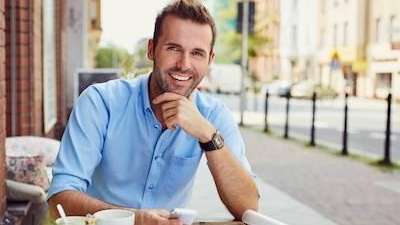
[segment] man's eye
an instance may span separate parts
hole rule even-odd
[[[192,55],[200,57],[204,57],[204,54],[200,52],[193,52]]]
[[[180,50],[176,47],[170,46],[172,47],[168,47],[167,50],[172,51],[178,51]]]

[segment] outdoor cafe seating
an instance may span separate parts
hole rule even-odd
[[[47,211],[46,193],[51,179],[51,168],[57,155],[60,143],[58,140],[43,137],[25,136],[20,136],[16,137],[7,137],[5,145],[6,149],[6,155],[7,177],[6,183],[7,195],[7,205],[12,214],[17,216],[23,225],[40,225]]]

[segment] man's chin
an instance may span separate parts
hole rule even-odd
[[[177,94],[183,96],[187,98],[193,93],[193,89],[192,91],[186,90],[187,91],[175,90],[169,90],[165,92],[169,92]]]

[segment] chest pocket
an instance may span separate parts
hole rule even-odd
[[[191,190],[195,176],[202,154],[198,154],[190,157],[183,157],[174,155],[170,157],[167,168],[165,172],[166,179],[163,187],[166,195],[170,197],[172,201],[176,201],[181,202],[180,199],[186,199]]]

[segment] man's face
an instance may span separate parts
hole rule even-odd
[[[161,92],[173,92],[180,95],[188,97],[201,81],[207,72],[209,64],[214,58],[214,54],[211,48],[212,34],[211,28],[208,24],[202,25],[188,20],[184,20],[174,16],[167,16],[164,20],[162,24],[161,34],[158,39],[157,44],[150,40],[148,46],[148,55],[149,59],[154,61],[152,76]]]

